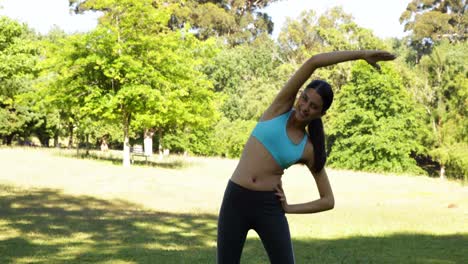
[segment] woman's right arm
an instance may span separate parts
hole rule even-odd
[[[365,60],[374,67],[379,68],[377,62],[396,59],[394,55],[385,51],[361,50],[356,51],[338,51],[318,54],[311,57],[297,70],[280,91],[271,105],[264,114],[271,118],[287,111],[292,108],[297,94],[299,90],[317,68],[328,66],[343,62],[361,59]],[[262,118],[266,120],[270,118]]]
[[[333,192],[327,175],[324,168],[319,172],[314,172],[312,173],[316,182],[317,187],[319,192],[320,198],[313,201],[308,202],[299,204],[288,204],[284,191],[280,183],[276,188],[276,194],[281,202],[285,212],[291,214],[304,214],[315,213],[333,209],[335,204]]]

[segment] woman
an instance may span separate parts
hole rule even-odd
[[[334,205],[334,196],[324,167],[326,158],[323,127],[321,119],[332,103],[333,93],[329,84],[320,80],[312,81],[304,90],[293,108],[298,91],[316,69],[342,62],[363,59],[379,70],[378,61],[394,60],[395,56],[385,51],[340,51],[315,55],[307,60],[295,73],[281,90],[262,116],[247,142],[237,167],[230,179],[224,195],[218,222],[217,259],[218,264],[231,263],[239,263],[248,230],[252,229],[257,232],[268,254],[271,263],[295,263],[288,223],[284,213],[314,213],[332,209]],[[280,181],[284,170],[295,163],[306,164],[315,180],[320,196],[317,200],[299,204],[288,204]]]

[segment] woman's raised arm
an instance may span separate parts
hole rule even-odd
[[[324,67],[343,62],[361,59],[365,60],[375,68],[380,69],[379,65],[376,63],[379,61],[386,61],[395,59],[395,56],[389,52],[376,50],[361,50],[357,51],[338,51],[318,54],[311,57],[297,70],[280,91],[274,100],[271,106],[266,111],[263,119],[268,119],[283,113],[292,108],[297,94],[299,90],[317,68]],[[266,114],[268,117],[264,118]]]

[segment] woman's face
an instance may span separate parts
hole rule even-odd
[[[306,122],[309,122],[322,116],[323,101],[320,95],[313,89],[309,88],[304,90],[301,94],[297,101],[296,106],[296,111],[295,115],[298,120]]]

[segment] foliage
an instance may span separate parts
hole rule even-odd
[[[431,50],[435,44],[443,40],[449,40],[453,43],[466,42],[468,23],[468,17],[466,12],[466,0],[412,0],[407,6],[406,10],[400,15],[400,23],[404,24],[405,30],[411,32],[409,36],[408,41],[411,46],[416,52],[415,62],[418,63],[421,56],[431,54]]]
[[[430,114],[433,133],[436,140],[433,146],[432,156],[440,162],[443,167],[446,167],[447,175],[458,178],[464,177],[460,166],[465,161],[468,154],[468,150],[459,146],[468,144],[468,122],[467,118],[468,110],[468,83],[466,78],[467,74],[466,64],[468,51],[468,47],[466,43],[451,44],[447,41],[443,41],[435,46],[431,54],[423,56],[419,65],[421,75],[425,77],[427,82],[426,96],[420,98]]]
[[[328,128],[330,153],[329,162],[333,167],[357,170],[399,172],[420,172],[411,154],[422,152],[424,148],[421,143],[421,135],[427,134],[417,112],[413,106],[413,101],[402,85],[401,79],[390,66],[384,66],[381,73],[377,72],[364,62],[359,62],[353,68],[350,82],[343,88],[330,112],[330,123]]]
[[[319,53],[340,50],[371,49],[386,49],[385,43],[373,35],[371,31],[357,25],[353,20],[350,14],[345,13],[343,9],[339,7],[335,7],[330,9],[320,16],[317,17],[316,13],[312,10],[302,12],[300,16],[296,19],[288,19],[279,36],[278,42],[285,62],[290,63],[295,70],[307,59],[313,55]],[[348,81],[350,74],[351,64],[347,63],[342,63],[325,68],[318,69],[314,75],[314,78],[323,79],[327,80],[332,86],[337,94],[343,85]]]
[[[278,0],[262,0],[258,1],[246,0],[238,0],[234,1],[222,0],[189,0],[187,1],[169,1],[177,3],[174,7],[169,26],[174,29],[181,28],[190,25],[191,29],[199,39],[206,39],[210,37],[220,37],[232,46],[250,42],[259,36],[265,33],[271,34],[273,30],[273,23],[270,17],[265,13],[263,13],[259,10]]]
[[[281,87],[282,82],[276,69],[279,65],[279,61],[276,56],[277,50],[274,43],[271,39],[264,35],[258,38],[252,43],[248,43],[231,48],[226,48],[215,57],[213,63],[205,66],[205,71],[214,82],[215,91],[219,92],[225,97],[220,109],[225,117],[232,121],[237,119],[246,120],[257,120],[272,101],[274,97]]]
[[[11,144],[11,140],[15,135],[24,134],[29,127],[39,119],[32,111],[29,104],[19,98],[24,94],[32,90],[32,84],[36,74],[35,66],[38,60],[38,51],[35,45],[35,37],[31,30],[28,29],[26,25],[17,22],[6,17],[0,17],[0,136],[6,139],[7,144]]]
[[[405,31],[412,31],[412,34],[415,40],[421,40],[425,38],[429,38],[435,41],[437,41],[447,37],[453,41],[465,41],[468,24],[468,18],[465,13],[466,9],[466,0],[412,0],[407,6],[406,10],[401,15],[400,20],[405,26]]]
[[[72,147],[74,138],[84,138],[96,144],[104,137],[115,146],[128,146],[129,142],[141,143],[143,132],[150,129],[155,131],[154,141],[174,152],[188,152],[198,155],[219,155],[229,157],[239,157],[254,125],[290,76],[306,59],[317,53],[348,49],[393,49],[399,56],[394,66],[385,66],[381,75],[362,63],[343,63],[317,70],[312,78],[326,80],[332,84],[336,97],[334,105],[325,118],[329,136],[327,140],[331,166],[371,171],[420,172],[413,159],[428,156],[437,161],[450,177],[466,178],[466,145],[468,141],[468,101],[466,28],[465,1],[412,1],[401,19],[411,34],[402,40],[380,40],[371,31],[357,25],[351,16],[337,6],[318,16],[313,10],[305,11],[297,18],[288,20],[276,41],[268,35],[273,29],[270,17],[258,11],[276,0],[257,1],[193,0],[182,1],[146,0],[69,0],[70,7],[77,13],[92,11],[102,12],[97,29],[87,33],[68,35],[56,27],[46,36],[37,37],[25,26],[6,18],[0,18],[0,136],[8,143],[15,137],[22,140],[35,133],[47,147],[50,138],[68,137]]]
[[[458,179],[468,182],[468,143],[466,142],[461,143],[456,143],[449,146],[440,147],[435,149],[431,151],[431,155],[437,158],[440,162],[446,166],[446,170],[445,172],[447,176],[454,179]]]
[[[167,27],[173,5],[166,6],[156,1],[104,1],[97,0],[93,1],[70,1],[78,11],[97,10],[105,12],[97,29],[85,36],[85,48],[89,53],[68,56],[75,62],[83,62],[77,69],[86,78],[81,85],[89,88],[88,98],[82,104],[82,110],[96,120],[103,119],[114,124],[120,122],[124,136],[124,142],[128,142],[128,137],[136,137],[148,128],[155,128],[162,137],[171,133],[176,134],[186,130],[205,130],[216,118],[214,107],[215,94],[212,90],[212,85],[201,70],[202,65],[217,53],[217,48],[213,40],[199,41],[186,27],[174,32]],[[182,144],[172,144],[173,147],[190,151],[191,145],[186,141],[178,141]],[[169,141],[164,147],[169,146]]]
[[[231,121],[225,118],[224,118],[215,126],[214,146],[218,146],[215,149],[215,153],[224,157],[235,158],[240,157],[244,146],[247,141],[250,134],[256,123],[256,121],[237,120]]]

